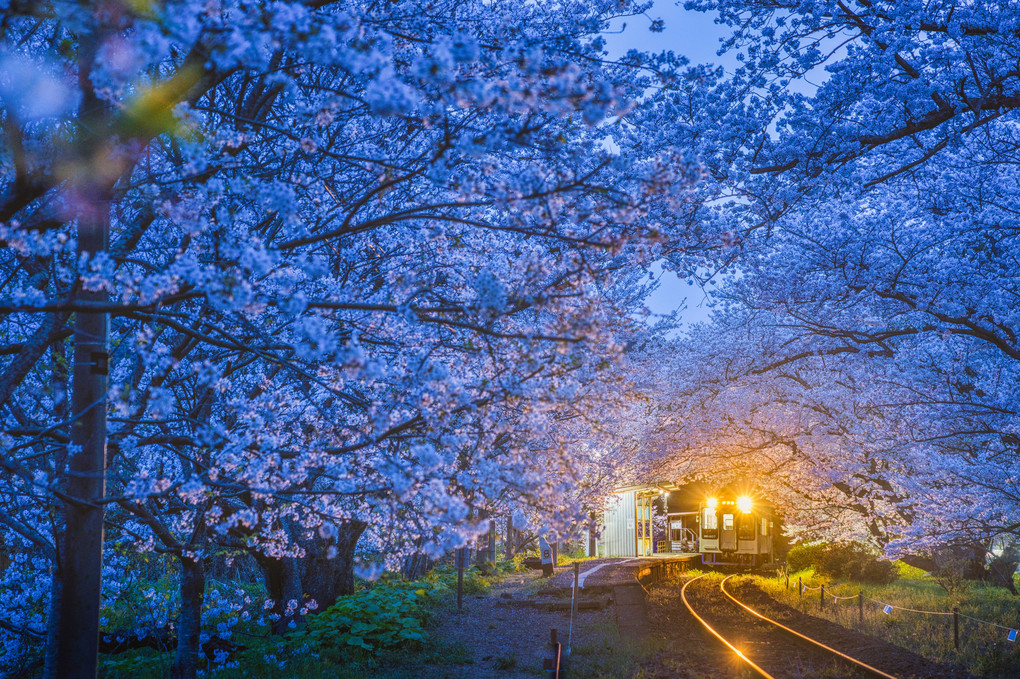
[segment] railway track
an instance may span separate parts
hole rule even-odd
[[[687,609],[704,628],[756,676],[771,679],[803,678],[821,676],[898,678],[767,617],[734,597],[726,588],[726,584],[734,575],[722,579],[717,589],[704,580],[707,574],[686,581],[679,594]]]

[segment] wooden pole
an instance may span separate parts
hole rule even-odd
[[[463,586],[464,566],[467,556],[465,553],[466,548],[460,547],[456,552],[457,578],[457,602],[458,610],[462,610],[463,594]]]
[[[494,518],[490,522],[488,535],[487,548],[487,559],[489,563],[495,565],[497,558],[497,551],[496,544],[497,538],[496,523]]]
[[[820,587],[820,609],[824,609],[825,601],[825,587],[823,583]]]
[[[864,616],[864,599],[863,590],[860,590],[858,597],[858,613],[859,625],[863,626]]]
[[[959,610],[958,606],[953,606],[953,629],[954,647],[958,652],[959,648]]]
[[[798,596],[801,597],[803,596],[803,588],[802,577],[798,576]]]

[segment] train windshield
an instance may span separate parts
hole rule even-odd
[[[750,516],[740,516],[738,519],[738,540],[755,540],[755,519]]]
[[[705,539],[713,539],[717,538],[718,524],[717,514],[713,508],[705,508],[703,511],[702,524],[701,522],[702,534]]]

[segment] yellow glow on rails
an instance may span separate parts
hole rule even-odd
[[[694,578],[686,582],[681,589],[681,597],[688,610],[707,630],[753,669],[766,679],[776,679],[748,658],[739,650],[717,632],[699,615],[694,610],[686,598],[686,590],[689,585],[698,580],[706,576],[706,574]]]
[[[887,679],[899,679],[893,675],[888,674],[811,638],[806,636],[763,615],[738,600],[725,590],[725,583],[735,575],[729,575],[720,582],[720,588],[724,595],[743,609],[762,620],[770,623],[785,631],[836,655],[856,665],[877,676]]]

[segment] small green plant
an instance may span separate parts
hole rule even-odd
[[[418,584],[384,580],[365,591],[341,598],[330,608],[317,615],[310,616],[305,628],[286,637],[288,645],[295,648],[310,646],[315,647],[346,646],[370,650],[392,648],[409,644],[419,645],[425,641],[424,625],[427,617],[426,601],[429,597],[431,588]]]

